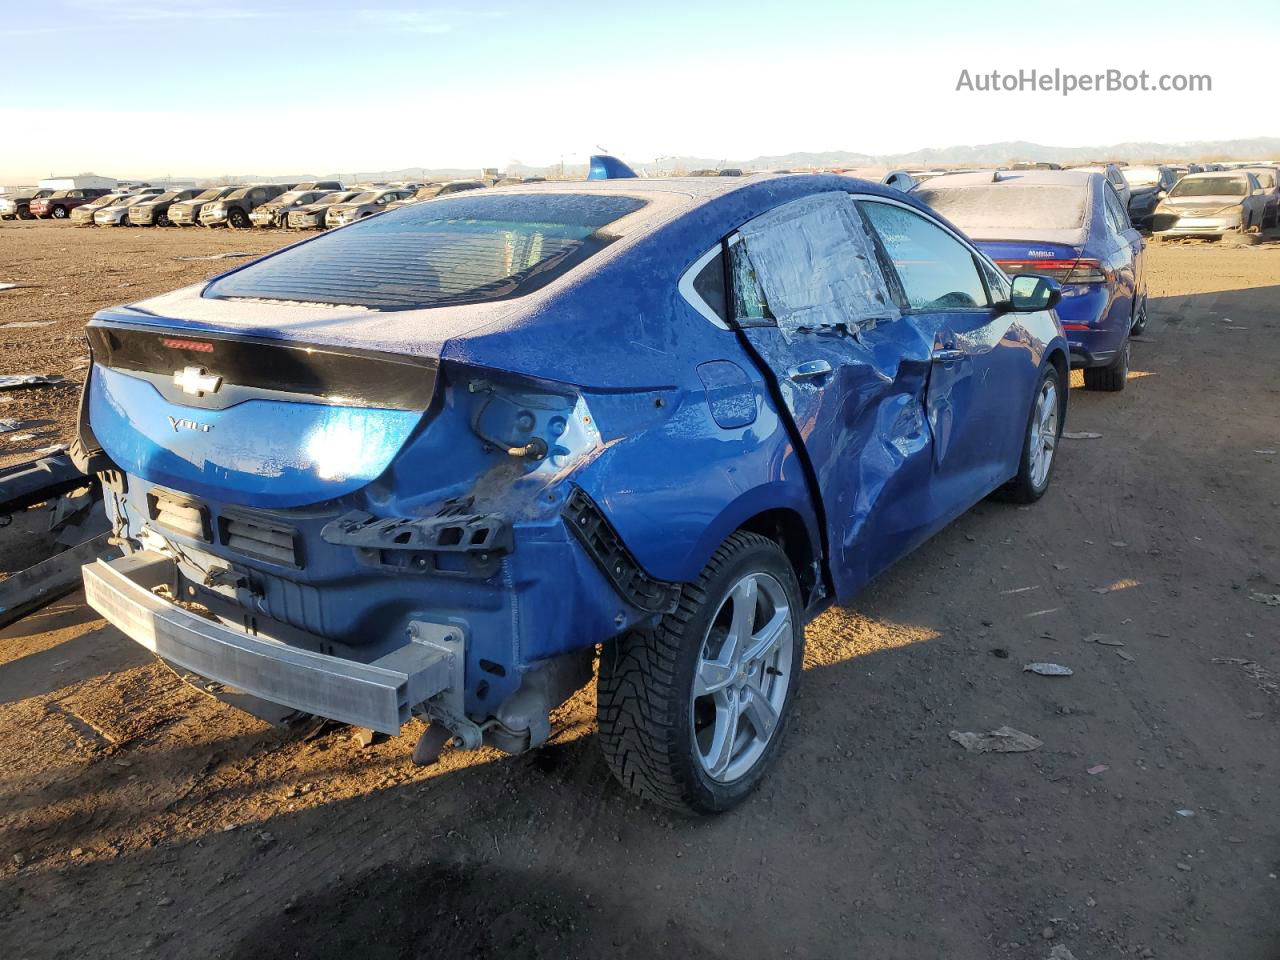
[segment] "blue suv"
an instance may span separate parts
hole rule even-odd
[[[100,474],[123,558],[85,567],[87,599],[105,617],[162,658],[276,704],[393,734],[415,715],[428,721],[413,756],[430,763],[444,746],[527,751],[548,739],[550,712],[598,672],[598,721],[605,757],[623,785],[660,804],[702,812],[730,809],[759,781],[779,750],[800,675],[805,623],[831,602],[848,602],[867,581],[989,493],[1030,503],[1048,487],[1067,401],[1068,345],[1054,313],[1057,284],[1037,275],[1010,278],[945,220],[900,192],[840,176],[535,183],[450,196],[391,211],[283,249],[196,286],[96,314],[87,329],[94,359],[83,400],[79,462]]]

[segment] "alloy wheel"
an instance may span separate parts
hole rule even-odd
[[[695,670],[691,714],[695,755],[704,772],[712,779],[727,784],[745,776],[761,758],[778,727],[790,682],[796,624],[782,584],[771,574],[760,572],[744,575],[727,594],[704,639]]]

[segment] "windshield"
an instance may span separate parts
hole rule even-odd
[[[115,204],[126,198],[123,194],[108,194],[91,201],[85,206],[90,207],[100,207]]]
[[[1086,186],[1026,184],[1011,181],[1003,183],[916,189],[913,194],[972,236],[990,238],[1012,229],[1077,229],[1083,225],[1087,192]]]
[[[274,199],[269,202],[271,206],[287,206],[295,203],[303,199],[308,195],[306,191],[295,190],[287,192]]]
[[[200,201],[206,201],[216,199],[221,195],[223,188],[211,188],[205,190],[192,199]]]
[[[182,191],[169,191],[149,198],[150,201],[158,202],[165,201],[172,201],[177,199],[181,195]]]
[[[375,191],[362,193],[354,197],[350,202],[360,204],[373,202],[381,193]]]
[[[226,195],[225,199],[243,199],[248,195],[250,188],[240,188]]]
[[[1242,197],[1248,194],[1246,177],[1218,177],[1202,177],[1185,178],[1178,183],[1170,193],[1170,197],[1179,198],[1193,197],[1226,196]]]
[[[1137,168],[1125,168],[1122,172],[1125,179],[1131,186],[1144,186],[1157,185],[1160,181],[1160,170],[1152,167],[1139,167]]]
[[[1276,178],[1274,172],[1265,170],[1261,171],[1253,171],[1261,187],[1268,189],[1274,188],[1276,184]]]
[[[321,205],[330,205],[335,203],[344,202],[350,199],[354,194],[347,192],[330,193],[316,202]]]
[[[402,208],[387,215],[364,220],[254,263],[210,283],[205,297],[239,297],[362,306],[390,310],[485,302],[522,296],[555,280],[614,240],[602,228],[644,206],[644,201],[634,197],[562,194],[485,196],[469,192],[460,196]]]

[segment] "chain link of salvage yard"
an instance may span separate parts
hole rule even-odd
[[[1056,68],[1051,71],[1042,71],[1035,68],[1023,68],[1013,72],[961,70],[955,85],[955,92],[1008,93],[1034,92],[1057,93],[1064,97],[1076,92],[1096,93],[1149,92],[1209,93],[1213,91],[1213,77],[1209,74],[1160,74],[1154,77],[1150,71],[1128,72],[1113,68],[1098,73],[1075,73]]]

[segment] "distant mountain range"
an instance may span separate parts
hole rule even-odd
[[[804,151],[745,159],[717,159],[693,156],[665,157],[660,161],[644,161],[623,157],[641,173],[671,175],[701,169],[740,168],[747,171],[876,168],[896,169],[941,166],[996,166],[1019,162],[1057,162],[1064,165],[1097,161],[1123,160],[1133,164],[1141,163],[1228,160],[1280,159],[1280,137],[1262,137],[1249,139],[1175,142],[1131,142],[1106,145],[1068,147],[1016,141],[922,149],[904,153],[879,155],[841,150],[810,152]],[[295,182],[320,179],[340,179],[344,182],[370,181],[445,180],[477,177],[481,171],[476,168],[440,168],[406,167],[400,169],[316,174],[245,174],[198,178],[201,183]],[[503,172],[511,176],[582,177],[585,172],[585,164],[541,167],[512,162]]]

